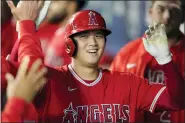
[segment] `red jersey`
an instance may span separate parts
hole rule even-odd
[[[6,104],[4,111],[2,113],[2,122],[33,122],[37,121],[37,117],[35,108],[34,108],[33,104],[30,103],[30,104],[21,99],[17,98],[14,97],[14,98],[9,99]]]
[[[149,79],[149,81],[157,81],[160,83],[164,83],[164,72],[159,69],[156,61],[144,48],[144,46],[142,42],[142,38],[139,38],[134,41],[132,41],[120,50],[113,61],[112,65],[111,66],[111,70],[119,71],[123,72],[130,72],[135,74],[141,76],[145,77]],[[182,33],[178,45],[171,47],[170,50],[173,55],[172,58],[174,64],[175,64],[182,76],[184,76],[185,68],[185,37]],[[142,113],[138,114],[139,118],[138,120],[140,121],[144,121],[163,122],[168,122],[170,121],[170,117],[168,115],[169,113],[165,111],[159,115],[160,114],[156,115],[152,114],[152,116],[150,115],[145,119],[142,111]],[[184,110],[177,112],[172,112],[171,115],[171,121],[176,122],[185,122],[184,118],[185,116]]]
[[[64,66],[56,70],[50,68],[48,74],[50,78],[46,86],[43,90],[43,93],[38,96],[35,101],[35,106],[39,113],[39,117],[42,122],[105,122],[135,122],[135,111],[146,110],[152,112],[155,110],[156,103],[160,96],[165,90],[166,87],[159,84],[149,85],[147,80],[140,78],[129,73],[112,73],[109,71],[100,69],[99,75],[97,79],[93,81],[89,82],[82,79],[77,75],[70,65]]]

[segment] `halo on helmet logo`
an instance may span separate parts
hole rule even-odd
[[[99,25],[96,19],[95,13],[91,11],[87,14],[89,14],[89,21],[88,25]]]

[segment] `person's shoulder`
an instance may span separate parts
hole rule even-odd
[[[104,71],[103,77],[104,79],[104,83],[108,84],[107,85],[115,87],[118,86],[118,88],[120,87],[124,87],[122,86],[130,88],[132,84],[133,85],[135,83],[135,79],[137,81],[136,77],[137,76],[129,72],[125,72],[111,71],[108,70]]]
[[[117,78],[117,77],[119,78],[124,77],[128,77],[133,76],[135,75],[129,72],[126,72],[114,71],[106,69],[104,69],[102,70],[105,75],[110,77],[113,78]]]

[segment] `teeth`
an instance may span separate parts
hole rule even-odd
[[[98,51],[96,50],[88,50],[89,53],[96,53]]]

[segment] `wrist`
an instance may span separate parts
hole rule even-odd
[[[27,105],[29,105],[29,103],[24,100],[24,99],[16,97],[13,97],[9,99],[8,98],[7,103],[4,110],[6,112],[15,112],[20,114],[21,115],[25,114],[24,113],[24,110]]]
[[[162,56],[155,57],[155,58],[158,63],[158,64],[163,65],[169,63],[172,59],[172,54],[170,52]]]
[[[27,33],[31,33],[32,34],[36,33],[36,29],[35,22],[32,20],[23,20],[16,23],[18,23],[17,27],[18,25],[18,30],[20,37],[21,35],[21,34],[26,32]]]

